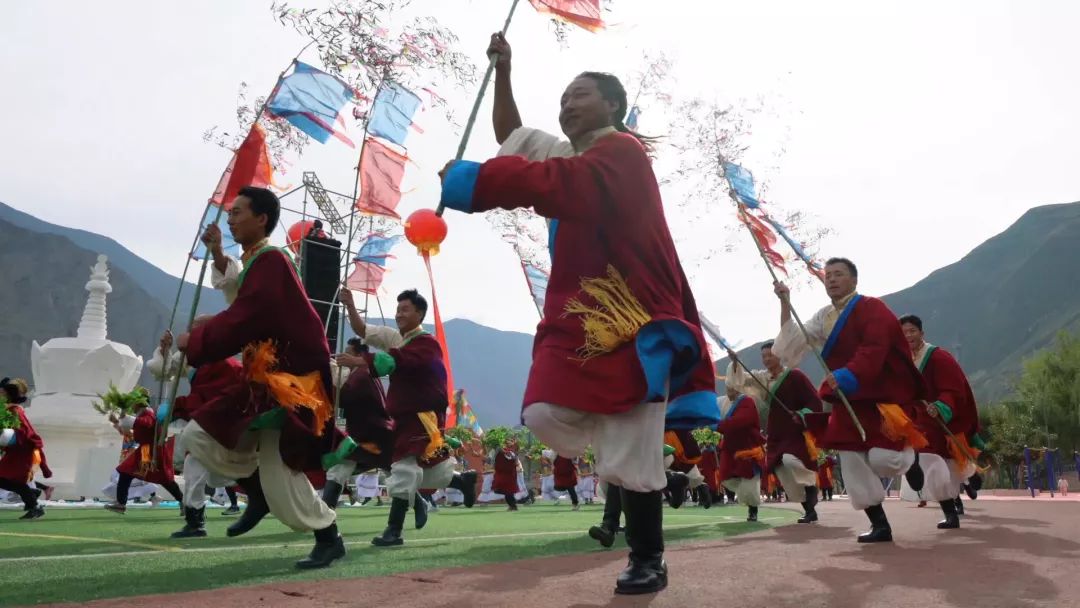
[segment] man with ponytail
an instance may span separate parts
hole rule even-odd
[[[496,75],[496,134],[506,144],[522,140],[521,150],[481,163],[463,161],[449,162],[443,171],[442,203],[449,208],[468,213],[529,207],[548,220],[552,268],[543,315],[536,334],[532,365],[523,404],[523,420],[538,438],[558,454],[574,459],[592,445],[598,476],[621,501],[630,553],[628,565],[616,579],[616,594],[650,594],[667,586],[667,566],[663,559],[662,492],[666,485],[662,446],[664,429],[715,426],[719,420],[712,366],[699,322],[696,305],[667,226],[659,190],[645,145],[622,124],[627,112],[626,90],[614,75],[586,71],[572,81],[562,95],[559,121],[569,144],[535,130],[524,130],[510,97],[509,48],[502,36],[494,37],[489,51],[500,54]]]

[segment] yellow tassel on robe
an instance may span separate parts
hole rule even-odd
[[[423,455],[423,460],[428,460],[434,457],[440,451],[445,448],[445,442],[442,436],[442,433],[438,426],[438,420],[436,412],[426,411],[417,414],[429,437],[429,443]]]
[[[807,429],[803,433],[806,446],[810,460],[815,462],[818,460],[820,452],[812,435]]]
[[[907,445],[917,450],[929,445],[928,441],[922,433],[918,431],[913,421],[907,416],[898,404],[878,404],[878,409],[882,417],[881,431],[888,439],[898,442],[902,441]]]
[[[581,280],[581,289],[595,300],[598,306],[592,308],[576,298],[569,300],[565,307],[564,315],[579,314],[585,335],[585,344],[577,350],[581,358],[585,360],[611,352],[635,338],[639,330],[650,321],[651,317],[631,291],[624,278],[613,266],[608,265],[606,278],[590,278]]]
[[[315,434],[320,437],[323,433],[326,424],[333,416],[333,406],[326,394],[321,375],[316,371],[300,376],[274,370],[277,364],[276,349],[271,341],[265,341],[247,346],[242,354],[247,376],[249,381],[265,385],[280,407],[290,411],[300,408],[310,409],[314,416]]]

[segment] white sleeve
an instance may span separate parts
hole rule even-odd
[[[147,367],[152,375],[156,379],[161,380],[165,377],[164,364],[164,360],[160,346],[154,349],[153,356],[147,364]]]
[[[335,387],[340,388],[344,385],[351,372],[350,369],[339,365],[335,360],[331,359],[330,364],[331,377],[332,377]]]
[[[574,155],[574,150],[569,142],[540,130],[523,126],[516,128],[500,147],[497,156],[521,156],[533,161],[539,161],[555,157],[568,157]]]
[[[12,429],[3,429],[0,433],[0,447],[3,447],[12,445],[15,443],[16,439],[15,431]]]
[[[751,372],[753,377],[745,371],[741,365],[733,365],[733,371],[725,381],[725,385],[729,385],[734,389],[740,393],[749,395],[757,401],[762,402],[768,395],[766,391],[762,386],[768,387],[770,380],[769,374],[767,370],[754,370]],[[755,377],[759,382],[753,381]]]
[[[401,347],[405,340],[396,328],[385,326],[379,326],[368,324],[364,338],[365,342],[371,346],[384,351]]]
[[[813,344],[808,344],[806,338],[793,318],[784,324],[774,342],[772,350],[780,359],[782,365],[786,367],[793,367],[798,366],[804,356],[809,352],[811,348],[820,349],[826,340],[824,333],[824,319],[830,308],[826,307],[820,310],[804,324]]]
[[[131,431],[134,425],[135,417],[128,415],[126,415],[118,420],[118,425],[121,431],[126,433]]]
[[[223,291],[227,304],[231,304],[235,300],[238,290],[239,275],[241,271],[241,265],[238,259],[231,256],[226,255],[227,265],[225,273],[220,273],[211,260],[211,283],[214,288]]]

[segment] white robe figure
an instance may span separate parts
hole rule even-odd
[[[378,470],[358,474],[355,481],[356,495],[357,499],[371,498],[375,498],[380,495],[379,484],[379,474]]]

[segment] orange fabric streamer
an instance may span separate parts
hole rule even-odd
[[[807,429],[803,434],[809,458],[813,461],[817,462],[820,452],[813,435]]]
[[[895,441],[903,441],[912,448],[918,450],[930,444],[923,434],[918,431],[913,421],[907,416],[898,404],[879,404],[878,409],[882,417],[881,432],[889,439]]]
[[[432,305],[434,314],[435,336],[442,350],[445,368],[447,373],[447,393],[449,397],[445,427],[450,428],[457,426],[457,413],[454,403],[453,397],[455,390],[450,354],[446,340],[445,333],[435,290],[435,286],[430,261],[430,254],[424,252],[423,257],[431,285]]]
[[[971,446],[968,441],[966,436],[962,434],[955,434],[948,438],[948,449],[953,460],[956,461],[958,467],[962,470],[967,466],[970,461],[968,454],[977,459],[981,451]],[[987,471],[987,469],[979,466],[975,461],[976,470],[982,473]]]
[[[695,465],[699,463],[701,459],[701,454],[694,458],[687,457],[685,450],[678,435],[675,431],[667,430],[664,436],[665,443],[673,447],[675,451],[673,455],[676,462],[680,462]]]
[[[276,349],[270,340],[246,346],[243,355],[244,364],[249,381],[265,385],[280,407],[293,412],[297,407],[311,410],[314,416],[316,435],[322,436],[327,421],[333,416],[333,406],[326,394],[321,375],[316,371],[300,376],[275,370],[277,363]]]
[[[753,460],[762,463],[765,461],[766,455],[763,446],[758,446],[753,448],[736,451],[733,457],[738,460]]]
[[[35,470],[39,469],[42,461],[42,456],[40,450],[35,449],[33,453],[31,458],[31,462],[30,473],[28,474],[27,483],[32,483],[35,474]]]

